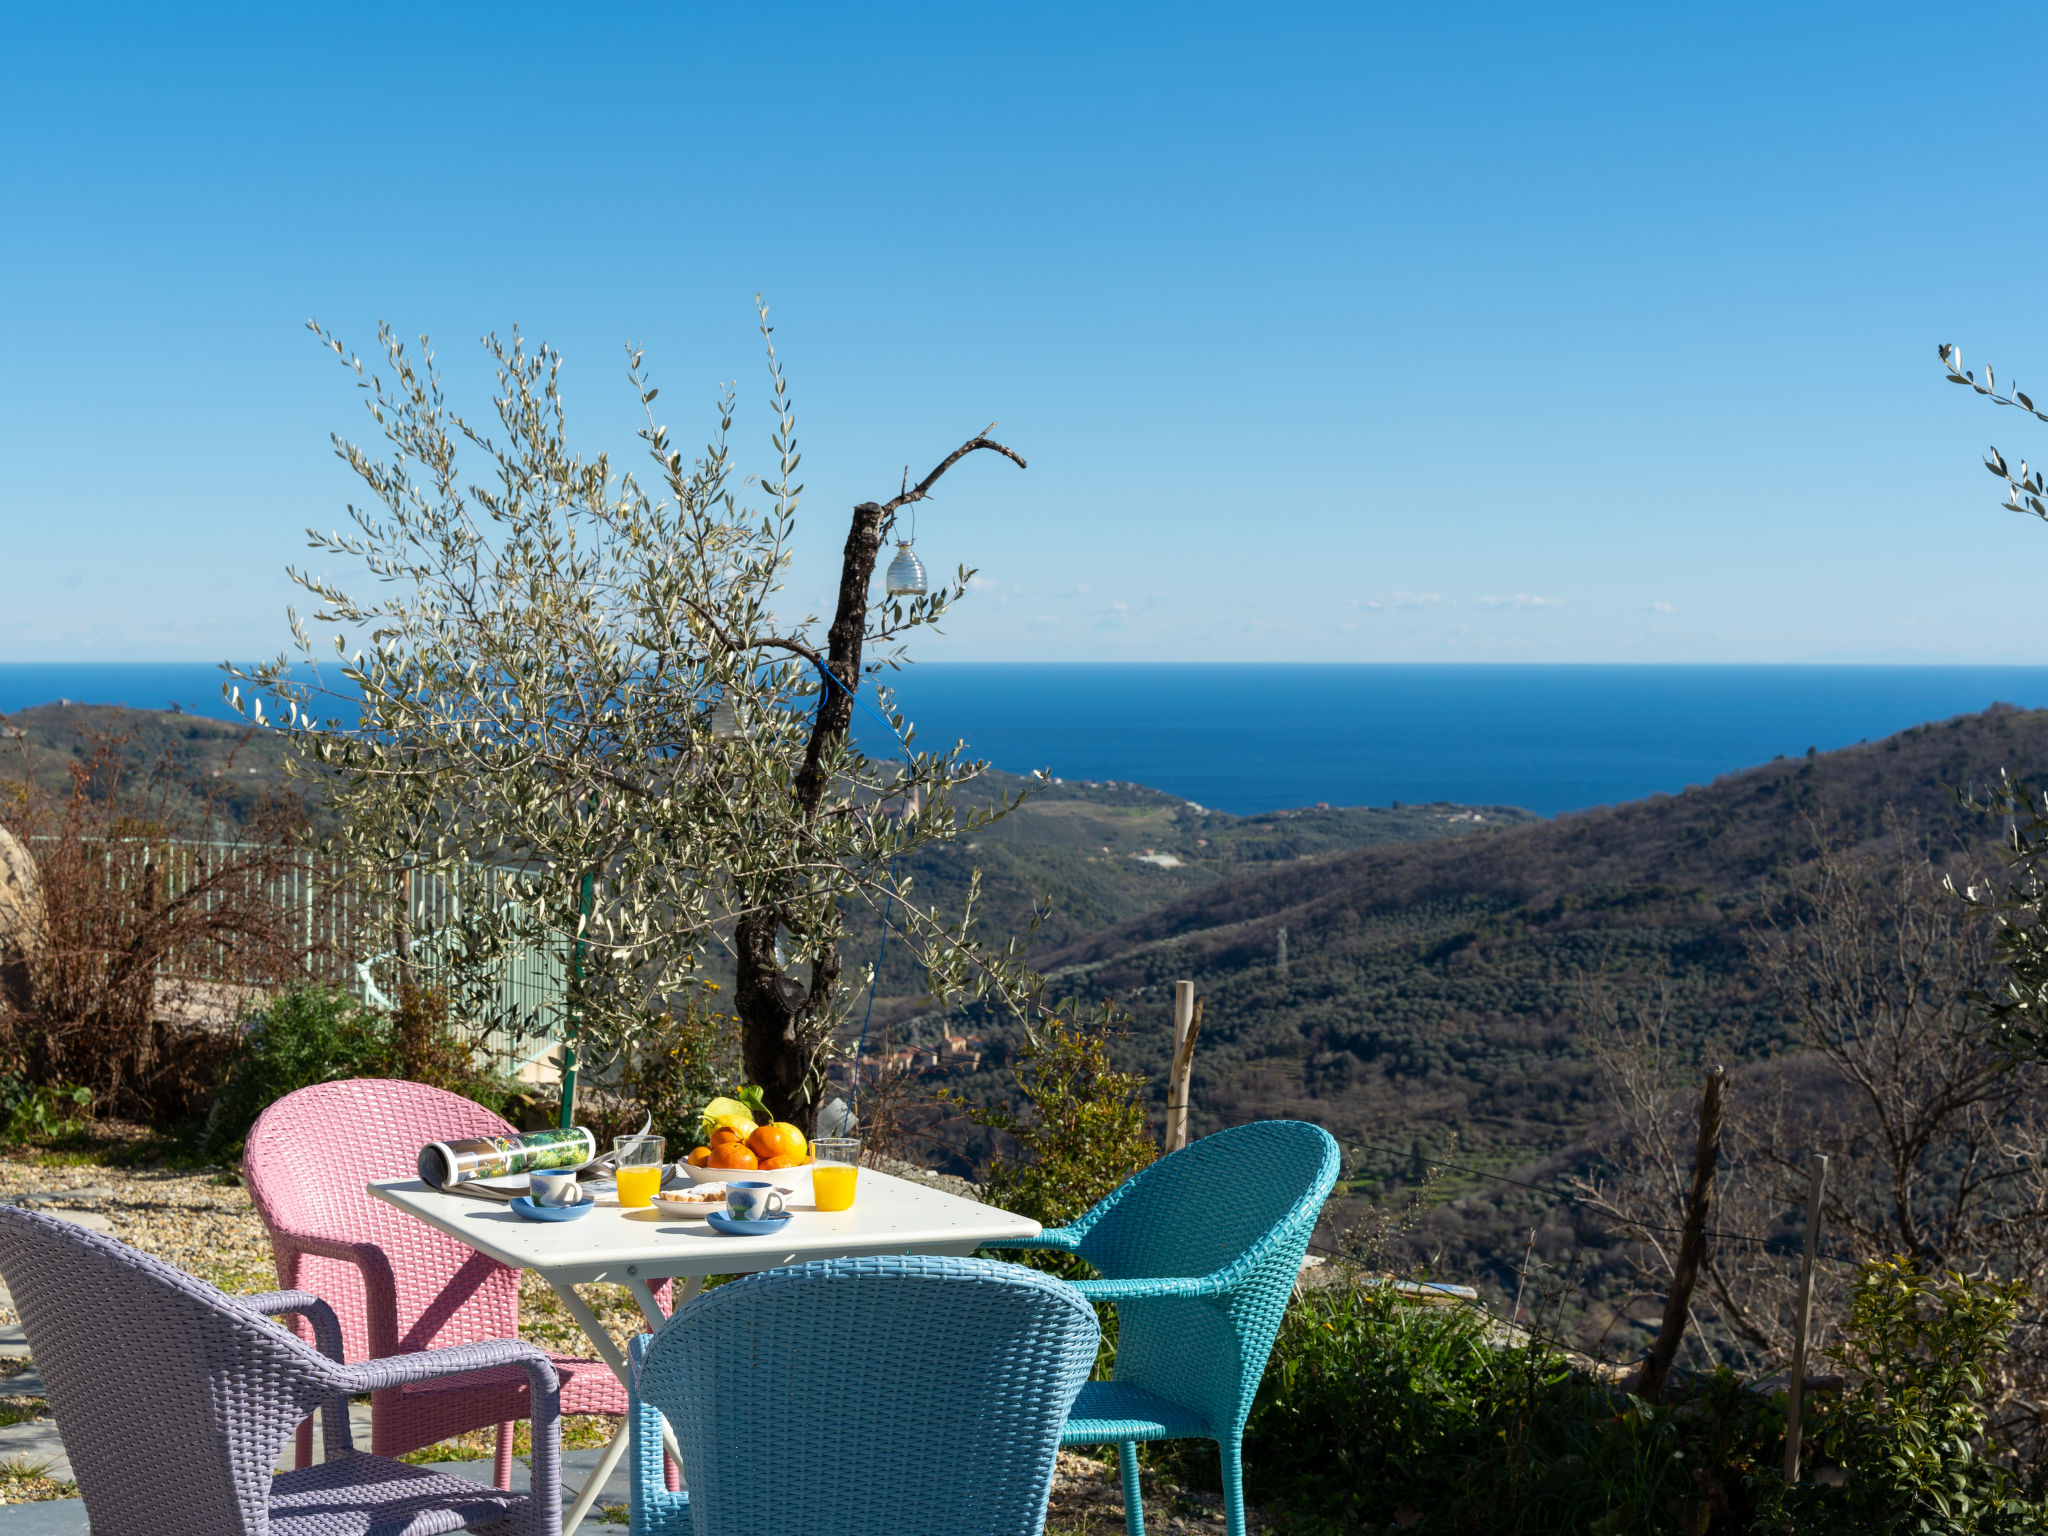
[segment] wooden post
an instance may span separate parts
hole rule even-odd
[[[1690,1302],[1705,1244],[1705,1232],[1717,1166],[1724,1071],[1717,1065],[1707,1077],[1701,1108],[1696,1159],[1673,1276],[1659,1334],[1642,1366],[1640,1396],[1651,1403],[1659,1400],[1666,1376],[1675,1360],[1689,1313]]]
[[[1175,982],[1173,1025],[1173,1048],[1169,1068],[1164,1150],[1169,1154],[1187,1145],[1189,1097],[1193,1049],[1200,1029],[1202,1004],[1195,996],[1192,981]]]
[[[1809,1337],[1813,1270],[1815,1262],[1823,1198],[1829,1162],[1827,1155],[1817,1155],[1813,1166],[1808,1202],[1804,1245],[1795,1312],[1795,1331],[1789,1377],[1784,1479],[1788,1487],[1799,1481],[1806,1357]]]

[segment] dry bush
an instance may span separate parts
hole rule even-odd
[[[1837,1330],[1857,1267],[1903,1255],[1919,1271],[2023,1281],[2039,1310],[2048,1296],[2048,1132],[2040,1109],[2048,1066],[2009,1058],[1978,1003],[1996,967],[1987,923],[1948,893],[1920,847],[1898,834],[1888,852],[1854,855],[1831,848],[1773,889],[1752,938],[1752,960],[1794,1027],[1803,1050],[1746,1065],[1729,1084],[1719,1182],[1709,1228],[1729,1236],[1710,1243],[1687,1342],[1693,1364],[1717,1358],[1759,1375],[1789,1358],[1793,1301],[1813,1156],[1829,1156],[1814,1315],[1822,1344]],[[1630,1257],[1645,1295],[1662,1295],[1693,1158],[1698,1075],[1709,1056],[1737,1042],[1703,1042],[1675,1027],[1664,995],[1620,997],[1592,985],[1585,994],[1589,1041],[1617,1115],[1606,1151],[1612,1173],[1580,1182],[1583,1195],[1635,1239]],[[2048,1340],[2028,1321],[2003,1360],[1991,1403],[2001,1436],[2035,1458],[2048,1448]]]
[[[9,1069],[33,1083],[79,1084],[92,1090],[97,1111],[145,1119],[188,1114],[211,1085],[215,1066],[229,1039],[223,1025],[250,999],[320,966],[323,948],[308,937],[321,926],[307,918],[313,897],[284,898],[305,868],[291,837],[303,819],[292,802],[275,803],[233,843],[212,841],[216,805],[209,794],[194,812],[175,758],[136,766],[131,736],[85,733],[87,751],[71,769],[68,791],[60,797],[42,792],[28,772],[9,784],[0,819],[31,854],[40,888],[41,930],[27,947],[25,996],[0,1001],[0,1043]]]

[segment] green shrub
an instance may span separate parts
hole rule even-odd
[[[519,1083],[476,1070],[474,1052],[450,1018],[444,993],[408,985],[401,989],[400,1007],[390,1016],[335,988],[304,987],[287,990],[241,1021],[236,1042],[223,1063],[216,1097],[200,1136],[199,1152],[210,1157],[237,1157],[250,1127],[268,1104],[302,1086],[357,1077],[392,1077],[429,1084],[473,1099],[516,1123],[525,1119],[531,1096]]]
[[[737,1020],[712,1011],[703,995],[693,992],[682,1015],[661,1014],[647,1031],[641,1047],[633,1053],[620,1079],[620,1089],[652,1122],[653,1132],[666,1137],[671,1157],[679,1157],[701,1143],[700,1126],[702,1108],[713,1097],[729,1092],[740,1076]]]
[[[1662,1404],[1649,1405],[1575,1372],[1542,1342],[1503,1343],[1491,1337],[1492,1320],[1472,1309],[1405,1306],[1384,1288],[1356,1286],[1298,1296],[1287,1313],[1246,1433],[1247,1494],[1284,1530],[1306,1534],[1406,1529],[1420,1536],[1562,1536],[1682,1536],[1747,1528],[1747,1476],[1777,1434],[1775,1414],[1725,1374],[1692,1381]],[[1214,1481],[1214,1451],[1195,1441],[1175,1469],[1190,1482]]]
[[[74,1086],[31,1085],[12,1074],[0,1078],[0,1141],[12,1146],[61,1140],[79,1133],[86,1123],[92,1098],[90,1089]]]
[[[2024,1498],[1987,1435],[1984,1399],[1987,1378],[2006,1346],[2026,1286],[1919,1272],[1903,1257],[1865,1267],[1855,1285],[1842,1345],[1832,1353],[1853,1380],[1841,1397],[1814,1402],[1810,1447],[1846,1474],[1838,1487],[1811,1481],[1787,1490],[1776,1476],[1760,1477],[1768,1513],[1763,1528],[1816,1536],[1979,1536],[2048,1530],[2048,1511]]]
[[[1108,1026],[1056,1017],[1035,1023],[1016,1059],[1016,1077],[1027,1108],[1021,1115],[1006,1105],[973,1107],[969,1113],[974,1123],[1008,1137],[1016,1147],[1015,1155],[997,1155],[986,1172],[982,1195],[992,1204],[1032,1218],[1049,1227],[1063,1225],[1091,1207],[1158,1155],[1147,1126],[1142,1074],[1114,1070],[1108,1055]]]
[[[262,1109],[285,1094],[311,1084],[354,1077],[385,1075],[393,1059],[390,1022],[340,989],[302,986],[276,995],[259,1011],[241,1020],[237,1040],[223,1066],[218,1093],[201,1137],[202,1150],[209,1155],[236,1155]]]

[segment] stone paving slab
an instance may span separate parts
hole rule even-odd
[[[0,1507],[0,1536],[91,1536],[82,1500],[68,1499]],[[599,1447],[563,1453],[565,1487],[579,1489],[603,1453]],[[434,1464],[434,1471],[483,1484],[490,1483],[493,1462],[481,1460]],[[624,1461],[607,1482],[600,1502],[625,1504],[629,1492]],[[585,1532],[622,1532],[626,1526],[605,1523],[593,1512],[580,1529]],[[523,1462],[515,1461],[513,1478],[515,1488],[523,1490],[527,1485],[527,1470]],[[569,1501],[565,1493],[565,1510]]]

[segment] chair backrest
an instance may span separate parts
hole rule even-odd
[[[1341,1167],[1339,1147],[1323,1128],[1297,1121],[1267,1121],[1231,1128],[1202,1138],[1141,1171],[1073,1225],[1085,1230],[1077,1251],[1107,1279],[1194,1278],[1241,1264],[1240,1280],[1226,1296],[1210,1299],[1150,1298],[1119,1303],[1116,1377],[1207,1414],[1214,1428],[1240,1427],[1248,1413],[1310,1237]]]
[[[682,1454],[696,1536],[732,1536],[767,1522],[780,1529],[871,1536],[1039,1536],[1062,1428],[1096,1356],[1100,1328],[1090,1307],[1057,1281],[1019,1266],[965,1258],[889,1256],[819,1262],[759,1273],[711,1290],[678,1312],[649,1344],[635,1382],[640,1395],[670,1419]]]
[[[95,1536],[224,1536],[265,1533],[273,1466],[299,1419],[321,1402],[327,1363],[316,1351],[205,1283],[103,1235],[14,1206],[0,1206],[0,1266],[40,1372]]]
[[[383,1250],[395,1275],[396,1335],[390,1353],[517,1336],[517,1274],[366,1193],[369,1181],[414,1177],[419,1148],[436,1140],[512,1134],[515,1128],[481,1104],[437,1088],[402,1080],[358,1079],[317,1084],[288,1093],[264,1110],[247,1138],[243,1171],[258,1211],[268,1227],[344,1242],[374,1244]],[[291,1256],[279,1249],[280,1285],[309,1290],[327,1300],[340,1318],[349,1361],[371,1358],[364,1279],[355,1265],[317,1255]]]

